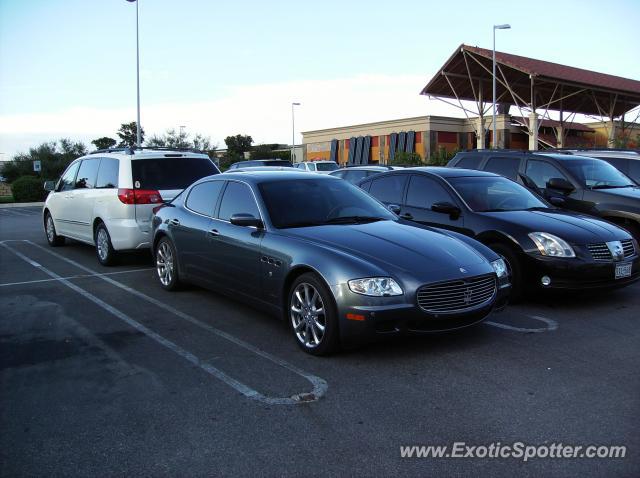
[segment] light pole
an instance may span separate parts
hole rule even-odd
[[[139,15],[138,0],[126,0],[131,3],[136,2],[136,68],[137,90],[137,133],[136,146],[139,147],[141,146],[141,136],[140,113],[140,84],[139,61]]]
[[[493,149],[497,149],[496,118],[496,55],[495,41],[496,35],[496,30],[510,29],[512,27],[508,24],[503,24],[499,25],[493,25],[493,72],[492,77],[493,99],[493,105],[492,109],[493,113],[492,118],[492,135]]]
[[[291,162],[294,163],[295,161],[295,120],[294,107],[296,106],[300,106],[300,102],[292,102],[291,104],[292,122],[292,143],[291,158]]]

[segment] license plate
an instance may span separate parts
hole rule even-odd
[[[615,268],[615,279],[625,278],[630,276],[632,271],[632,264],[630,263],[626,263],[624,264],[617,264]]]

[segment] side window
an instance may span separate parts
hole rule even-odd
[[[93,158],[91,159],[86,159],[82,161],[79,169],[75,183],[75,189],[90,189],[95,187],[100,162],[100,158]]]
[[[75,180],[76,174],[80,165],[80,162],[75,162],[67,169],[61,178],[58,187],[58,191],[66,191],[74,189],[75,184]]]
[[[407,195],[406,205],[410,207],[416,207],[430,209],[431,205],[438,202],[452,202],[452,198],[443,186],[433,179],[418,175],[413,175],[410,180]]]
[[[195,212],[212,217],[214,212],[214,208],[217,203],[218,198],[224,184],[224,181],[210,181],[208,182],[200,183],[192,188],[186,201],[186,207]]]
[[[407,176],[403,174],[395,174],[373,180],[370,188],[369,193],[380,201],[385,203],[400,204],[402,201],[402,196],[405,184],[406,184]]]
[[[306,169],[305,167],[305,163],[300,163],[296,166],[298,169],[302,169],[302,170]]]
[[[347,171],[344,175],[344,179],[354,184],[356,183],[367,176],[367,171],[361,170],[353,170],[351,171]]]
[[[486,171],[495,173],[515,181],[518,177],[518,174],[520,159],[516,157],[504,157],[493,157],[489,159],[485,165],[484,170]]]
[[[346,179],[348,176],[348,171],[338,171],[333,174],[330,175],[344,179]]]
[[[316,164],[312,163],[308,163],[308,169],[311,171],[316,171]]]
[[[479,166],[482,160],[482,155],[465,155],[455,166],[456,168],[473,169],[479,169]]]
[[[119,170],[119,160],[114,158],[102,158],[101,160],[95,187],[98,188],[118,188]]]
[[[367,192],[371,191],[370,190],[371,185],[371,181],[364,181],[360,186],[360,188]]]
[[[546,189],[548,180],[552,178],[562,178],[567,179],[565,175],[557,168],[548,162],[537,160],[528,160],[526,170],[526,174],[536,185],[539,189]]]
[[[635,181],[639,183],[640,183],[640,159],[636,160],[630,160],[629,162],[629,166],[628,175]]]
[[[252,214],[254,217],[259,218],[260,214],[253,195],[249,187],[245,184],[233,181],[229,181],[222,198],[218,218],[229,222],[232,215],[242,213]]]

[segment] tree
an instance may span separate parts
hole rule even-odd
[[[117,133],[120,139],[119,147],[135,147],[137,143],[137,125],[135,121],[130,123],[123,123]],[[145,133],[143,128],[141,128],[141,144],[144,140]]]
[[[33,171],[33,161],[41,161],[41,172],[39,176],[43,179],[52,180],[57,179],[71,162],[78,157],[87,154],[87,147],[82,142],[74,142],[64,137],[57,142],[45,142],[36,147],[30,149],[28,153],[19,153],[15,155],[11,161],[4,164],[1,173],[10,182],[15,181],[18,177],[25,176],[38,176],[38,173]]]
[[[111,148],[117,144],[117,142],[115,139],[108,137],[101,137],[90,142],[96,147],[97,151],[98,150]]]
[[[224,139],[225,143],[227,147],[227,152],[230,157],[241,158],[245,152],[251,150],[251,145],[253,141],[252,137],[248,135],[242,135],[238,134],[234,136],[229,136]]]
[[[193,148],[210,154],[217,149],[217,145],[213,145],[210,140],[210,138],[200,134],[195,134],[191,140],[190,135],[183,131],[178,132],[174,129],[168,129],[163,136],[154,135],[151,139],[147,141],[146,145],[151,147],[188,148]]]

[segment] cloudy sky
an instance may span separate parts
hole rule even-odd
[[[355,1],[139,0],[141,73],[142,124],[148,135],[185,125],[187,132],[204,134],[224,148],[224,136],[240,133],[252,135],[256,143],[291,142],[291,101],[303,103],[296,110],[296,142],[300,142],[300,131],[429,114],[460,114],[447,106],[418,95],[422,87],[461,43],[491,48],[493,23],[510,23],[513,29],[497,33],[499,50],[640,80],[637,31],[640,20],[639,0],[504,2],[458,0],[452,3],[425,0]],[[114,136],[121,122],[135,121],[135,3],[119,0],[0,0],[0,154],[1,160],[40,142],[66,137],[87,142],[101,136]]]

